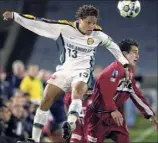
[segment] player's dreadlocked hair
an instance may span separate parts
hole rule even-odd
[[[126,39],[121,41],[118,43],[118,44],[122,52],[124,51],[129,53],[131,49],[131,46],[135,46],[138,47],[139,45],[137,41],[130,39]]]
[[[80,7],[79,8],[76,13],[76,18],[79,18],[84,19],[88,16],[95,16],[98,20],[99,16],[99,10],[93,6],[91,5],[84,5]]]

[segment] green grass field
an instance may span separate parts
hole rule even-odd
[[[152,127],[152,125],[150,121],[146,119],[145,119],[140,115],[138,115],[136,120],[136,124],[135,128],[129,129],[130,137],[130,142],[138,142],[143,143],[150,142],[154,143],[152,142],[158,143],[158,132],[153,131],[151,127]],[[105,140],[105,142],[109,142],[109,143],[113,141],[109,140]]]
[[[143,116],[138,115],[137,117],[136,124],[136,128],[134,129],[129,129],[130,134],[130,138],[131,142],[134,142],[135,141],[140,137],[146,132],[148,131],[146,130],[150,130],[146,136],[143,137],[145,138],[141,141],[139,142],[158,142],[158,132],[153,131],[151,127],[152,127],[152,125],[150,121],[143,118],[141,117]],[[151,130],[149,129],[150,127],[151,129]]]

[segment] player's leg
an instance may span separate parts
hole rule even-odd
[[[68,117],[66,122],[64,122],[63,127],[63,138],[68,139],[71,135],[72,131],[76,128],[76,122],[79,116],[79,114],[82,110],[82,98],[83,96],[86,92],[88,88],[87,84],[83,82],[77,82],[73,87],[72,92],[74,96],[72,96],[72,101],[69,108],[68,113]]]
[[[51,130],[50,139],[54,142],[62,142],[66,141],[62,138],[62,124],[66,119],[66,115],[63,101],[63,97],[61,97],[51,106],[50,111],[52,113],[53,117],[52,125]]]
[[[84,132],[83,128],[84,124],[83,122],[83,118],[78,118],[77,122],[76,123],[76,129],[72,131],[72,134],[70,140],[71,143],[81,143],[85,142],[84,139]]]
[[[39,107],[36,112],[36,114],[34,118],[34,121],[32,133],[32,138],[37,142],[39,142],[41,133],[41,130],[43,126],[46,122],[47,121],[48,111],[49,109],[56,100],[57,99],[61,96],[65,95],[65,93],[67,90],[67,89],[69,86],[66,81],[68,77],[66,72],[64,71],[61,71],[54,73],[51,78],[47,81],[48,84],[46,86],[44,92],[44,97]],[[63,80],[64,79],[66,80]]]
[[[44,97],[39,107],[36,112],[34,119],[33,127],[32,132],[32,139],[36,141],[37,142],[41,141],[40,140],[41,132],[44,125],[46,124],[48,115],[48,111],[51,106],[55,101],[58,98],[62,95],[64,95],[64,91],[62,90],[58,87],[52,84],[47,84],[44,91]]]
[[[84,133],[83,128],[83,117],[81,120],[79,117],[76,123],[76,129],[72,131],[71,137],[69,138],[69,142],[73,142],[71,143],[76,142],[74,143],[79,142],[86,142],[84,140],[84,136],[83,131]],[[69,107],[71,103],[71,93],[67,93],[64,97],[64,101],[66,112],[68,112]]]
[[[129,138],[129,134],[125,134],[122,132],[116,131],[114,131],[111,133],[111,137],[110,138],[116,143],[130,143]]]
[[[73,85],[72,90],[72,92],[71,97],[72,101],[69,107],[68,113],[68,117],[67,121],[71,124],[75,123],[79,115],[82,110],[82,98],[83,96],[86,92],[88,88],[88,87],[87,83],[83,82],[84,81],[80,81],[78,82],[77,82]],[[75,129],[75,127],[74,129],[72,125],[71,128],[72,126],[72,130]]]
[[[112,125],[108,125],[112,127],[110,127],[111,132],[110,137],[114,142],[119,143],[129,143],[130,142],[129,139],[129,134],[125,120],[124,114],[123,113],[123,109],[119,109],[119,110],[122,114],[124,119],[123,124],[122,126],[117,126],[117,124],[113,124],[112,121],[113,123],[113,119],[111,119],[111,121]]]
[[[70,123],[72,131],[74,128],[75,130],[75,123],[78,117],[82,110],[82,101],[83,95],[87,92],[88,88],[88,82],[90,79],[90,71],[88,70],[80,70],[76,72],[76,76],[73,81],[72,84],[72,88],[71,99],[72,99],[71,103],[69,107],[68,113],[68,117],[67,122]]]
[[[84,129],[85,126],[84,121],[85,123],[84,117],[85,113],[82,113],[81,113],[80,116],[82,115],[82,119],[81,117],[79,118],[77,120],[76,125],[76,129],[72,131],[71,138],[70,136],[69,142],[74,143],[82,143],[86,142],[85,137],[85,133],[84,135],[85,131],[85,127]],[[67,112],[69,107],[69,106],[71,102],[71,94],[69,93],[70,94],[66,94],[64,98],[64,102],[66,109]],[[88,102],[87,104],[88,100],[84,102],[83,103],[83,108],[85,107],[86,109]],[[83,96],[87,96],[89,95],[85,95]]]
[[[90,110],[89,106],[86,110],[86,112],[84,120],[85,124],[84,128],[85,128],[84,132],[85,136],[85,139],[87,143],[98,142],[104,142],[104,138],[107,133],[109,129],[108,125],[105,129],[105,127],[102,122],[103,122],[97,115],[97,113],[93,112],[91,108]]]

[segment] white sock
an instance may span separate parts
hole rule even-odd
[[[34,118],[34,122],[32,132],[32,140],[33,138],[35,142],[40,142],[40,138],[43,126],[46,124],[49,112],[47,111],[43,111],[38,108],[36,112],[36,114]]]
[[[79,115],[82,110],[82,100],[78,99],[73,99],[69,107],[68,114],[69,112],[67,121],[70,122],[76,122],[77,118],[78,118],[77,115],[76,115],[71,112],[75,112]]]

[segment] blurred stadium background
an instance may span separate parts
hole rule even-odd
[[[50,19],[59,20],[75,20],[75,15],[76,9],[80,6],[84,4],[90,4],[96,6],[100,10],[100,14],[101,18],[99,21],[99,25],[103,28],[104,32],[111,36],[115,42],[119,41],[126,38],[136,39],[140,44],[140,59],[138,65],[137,78],[141,85],[144,95],[148,100],[153,109],[157,114],[157,75],[158,37],[158,0],[148,1],[141,0],[141,11],[137,18],[131,19],[126,19],[121,17],[118,12],[117,7],[117,0],[78,0],[74,1],[68,0],[0,0],[0,12],[1,16],[0,21],[0,61],[1,69],[0,73],[5,71],[7,74],[7,76],[12,74],[12,65],[14,61],[19,60],[23,62],[26,67],[31,64],[39,66],[39,70],[44,69],[48,71],[53,73],[57,64],[59,64],[59,54],[55,42],[50,39],[45,38],[37,35],[21,27],[17,24],[12,21],[3,21],[2,14],[6,11],[14,11],[25,14],[30,14],[34,15],[38,17],[44,17]],[[134,123],[129,129],[131,137],[131,142],[158,142],[158,133],[151,131],[151,124],[146,120],[142,118],[138,112],[136,112],[136,120]],[[113,56],[104,48],[100,47],[97,52],[96,59],[96,65],[104,68],[106,66],[114,60]]]

